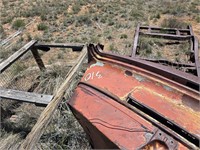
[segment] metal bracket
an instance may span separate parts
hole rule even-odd
[[[153,142],[157,142],[162,144],[162,145],[167,147],[167,149],[174,150],[176,150],[178,147],[178,142],[173,138],[162,131],[160,129],[156,128],[153,135],[150,138],[148,134],[150,133],[145,133],[145,137],[147,138],[147,143],[146,143],[139,148],[139,149],[143,149],[147,146],[153,143]]]

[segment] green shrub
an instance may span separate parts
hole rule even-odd
[[[41,31],[47,30],[48,28],[49,27],[45,25],[47,24],[41,23],[37,25],[37,29]]]
[[[77,3],[75,3],[72,7],[73,12],[76,14],[81,10],[81,5]]]
[[[114,25],[114,21],[110,18],[106,21],[108,21],[108,25],[110,26]]]
[[[83,24],[87,25],[91,25],[92,23],[92,22],[89,15],[87,14],[85,15],[81,15],[76,18],[76,26],[83,25]]]
[[[156,19],[160,19],[161,15],[160,17],[160,13],[155,13],[157,14],[154,14],[150,16],[150,20]]]
[[[130,11],[130,15],[129,20],[132,21],[137,20],[141,20],[139,19],[143,20],[144,15],[143,11],[137,9],[133,9]]]
[[[117,48],[113,45],[115,44],[111,44],[109,47],[109,50],[115,52],[117,51]]]
[[[143,57],[145,56],[145,57],[149,56],[152,52],[152,47],[154,43],[152,39],[144,37],[140,37],[139,42],[139,49],[140,47],[139,55]]]
[[[160,19],[161,15],[160,17],[160,13],[157,13],[155,16],[155,18]]]
[[[33,39],[32,38],[30,34],[29,33],[25,36],[27,36],[27,40],[29,41]]]
[[[14,21],[12,25],[12,28],[17,30],[24,27],[25,25],[25,24],[24,20],[18,19]]]
[[[90,41],[92,43],[99,43],[100,42],[99,37],[95,36],[91,36]]]
[[[129,37],[125,34],[121,34],[120,38],[123,39],[127,39]]]
[[[171,18],[167,19],[164,19],[161,25],[162,27],[169,28],[187,28],[188,24],[184,22],[181,22],[175,18]]]
[[[13,19],[13,16],[9,16],[5,17],[1,19],[1,23],[4,24],[11,23]]]
[[[200,22],[200,16],[199,15],[195,17],[195,19],[199,24]]]
[[[47,15],[46,14],[42,14],[40,17],[42,21],[48,20],[47,19]]]

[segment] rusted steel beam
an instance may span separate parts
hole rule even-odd
[[[4,61],[0,64],[0,73],[1,73],[11,65],[22,56],[29,50],[30,50],[37,41],[35,40],[33,40],[31,41],[25,45],[20,49]]]
[[[152,26],[140,26],[140,29],[148,29],[149,27],[153,30],[161,30],[164,31],[162,30],[167,31],[176,31],[177,29],[177,28],[164,28]],[[178,29],[178,30],[182,32],[188,32],[191,30],[189,29]]]
[[[194,71],[194,74],[195,76],[197,71],[197,76],[200,76],[200,69],[199,69],[200,64],[198,58],[198,42],[197,38],[194,37],[194,34],[191,26],[188,26],[188,29],[167,28],[163,28],[147,26],[140,26],[138,33],[140,35],[154,37],[169,39],[176,40],[190,40],[191,52],[191,53],[195,53],[191,55],[190,56],[191,61],[196,65],[192,67],[196,67],[196,72]],[[145,60],[150,61],[157,63],[164,63],[182,67],[185,67],[185,70],[190,69],[190,70],[195,70],[195,69],[190,67],[192,66],[188,63],[188,65],[186,64],[170,62],[157,60],[149,60],[145,58],[145,59]],[[167,31],[174,31],[174,33],[169,33],[163,34],[161,31],[164,31],[162,30]],[[153,30],[160,31],[161,32],[160,33],[153,33],[152,29]],[[187,32],[187,35],[181,35],[185,32]],[[141,31],[139,31],[143,29],[147,30],[143,32]],[[138,58],[140,59],[144,59],[144,58],[137,57]],[[133,43],[136,45],[139,43]],[[135,57],[137,56],[132,55],[134,57]],[[191,68],[188,68],[189,67]]]
[[[179,63],[171,62],[165,59],[155,59],[143,58],[135,57],[137,58],[149,61],[159,63],[170,64],[168,65],[183,67],[195,67],[195,63]]]
[[[152,31],[151,27],[149,27],[147,32],[150,33],[151,33],[151,29]]]
[[[140,30],[139,32],[140,28],[140,24],[138,24],[136,29],[135,32],[134,40],[132,52],[131,57],[135,57],[137,49],[139,37],[139,34]]]
[[[194,36],[194,33],[191,25],[188,26],[190,32],[191,33],[189,34]]]
[[[180,32],[177,28],[176,33],[176,35],[180,35]]]
[[[75,51],[81,51],[85,44],[81,43],[38,43],[33,46],[36,48],[42,50],[49,50],[51,48],[71,48]]]
[[[177,35],[169,34],[155,33],[150,33],[146,32],[148,33],[142,32],[140,30],[140,34],[144,36],[149,36],[157,38],[171,39],[174,40],[186,40],[192,38],[192,36],[190,35],[182,36],[184,35]]]
[[[44,64],[39,54],[37,49],[33,48],[31,51],[37,64],[41,71],[44,71],[46,69]]]
[[[195,49],[194,51],[195,45],[194,47],[195,41],[193,40],[195,40],[193,36],[190,40],[190,45],[191,49],[190,47],[191,51],[193,51],[194,53]],[[191,25],[188,26],[188,27],[190,31],[190,35],[194,36],[194,33]]]

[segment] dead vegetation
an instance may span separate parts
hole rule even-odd
[[[190,61],[188,57],[186,57],[190,52],[190,41],[187,40],[183,41],[179,41],[162,39],[157,38],[145,37],[141,37],[139,40],[139,47],[138,54],[140,57],[152,59],[163,60],[168,60],[169,62],[182,63],[190,63]]]
[[[63,42],[100,43],[105,45],[105,50],[124,55],[130,55],[132,47],[134,31],[137,23],[145,25],[155,25],[164,27],[183,28],[188,24],[192,24],[196,36],[200,37],[199,17],[200,11],[200,0],[187,1],[183,0],[173,1],[165,1],[155,0],[151,1],[139,0],[134,0],[98,1],[94,2],[89,0],[61,1],[59,2],[51,0],[32,0],[34,1],[20,0],[16,1],[10,0],[2,0],[1,6],[0,31],[0,40],[4,39],[18,30],[23,30],[23,32],[6,45],[0,47],[0,60],[4,60],[12,54],[28,41],[35,39],[44,42]],[[20,61],[24,62],[11,67],[6,79],[10,82],[12,81],[11,85],[17,89],[23,89],[19,85],[26,86],[25,90],[29,90],[31,85],[37,82],[36,75],[40,76],[38,85],[34,90],[39,93],[53,94],[63,81],[66,74],[70,67],[69,66],[57,65],[57,62],[66,63],[76,58],[79,54],[68,50],[60,49],[53,49],[49,52],[45,53],[40,53],[45,64],[50,66],[47,72],[40,74],[35,70],[35,74],[29,71],[37,67],[29,54]],[[54,118],[44,135],[41,138],[38,148],[69,149],[89,149],[90,147],[86,140],[85,133],[66,106],[66,102],[72,93],[68,93],[65,97],[54,117]],[[1,122],[0,149],[16,149],[20,142],[30,130],[36,121],[43,108],[30,104],[11,102],[5,102],[1,99]],[[187,58],[181,57],[187,52],[189,45],[187,41],[182,42],[169,45],[169,41],[160,39],[144,37],[140,39],[140,47],[141,51],[137,54],[143,57],[165,59],[175,62],[188,62]],[[82,73],[81,72],[74,83],[80,79]],[[2,115],[3,110],[4,112],[10,114],[6,116]],[[26,27],[31,21],[32,23]]]

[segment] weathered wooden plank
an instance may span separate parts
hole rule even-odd
[[[197,76],[200,77],[200,64],[199,57],[199,53],[198,46],[199,48],[198,42],[199,44],[198,39],[195,35],[193,41],[194,39],[194,49],[195,57],[195,61],[197,72]],[[200,89],[199,90],[200,92]]]
[[[25,45],[20,49],[4,61],[0,64],[0,73],[1,73],[13,63],[18,59],[24,54],[38,41],[35,40],[33,40],[31,41]]]
[[[34,48],[31,50],[35,60],[37,64],[41,71],[44,71],[46,69],[44,64],[39,54],[37,49]]]
[[[39,140],[41,136],[45,130],[47,126],[52,118],[53,114],[57,108],[60,102],[61,102],[64,95],[71,83],[73,78],[75,77],[75,74],[84,61],[86,56],[87,56],[87,49],[88,48],[84,47],[76,62],[76,63],[70,70],[64,82],[60,87],[58,90],[58,91],[54,96],[52,100],[47,106],[40,116],[37,122],[28,135],[23,143],[21,144],[20,149],[25,149],[29,150],[30,149],[34,149],[34,148],[36,144]]]
[[[11,35],[7,38],[1,41],[0,44],[1,46],[5,45],[14,38],[21,34],[22,32],[22,30],[19,30],[17,31]]]
[[[51,100],[53,96],[52,95],[38,94],[30,92],[18,91],[19,90],[5,89],[0,89],[0,97],[3,98],[8,99],[15,100],[23,102],[33,103],[38,104],[43,104],[47,105]]]
[[[135,57],[138,44],[139,35],[140,29],[140,25],[138,24],[136,29],[135,34],[133,46],[131,57]]]
[[[9,42],[22,33],[24,29],[19,29],[19,30],[12,34],[8,37],[5,39],[1,41],[0,42],[0,46],[3,46],[8,45]],[[34,19],[28,23],[24,28],[25,28],[34,22],[36,19]],[[11,44],[8,46],[6,47],[11,47],[9,46],[13,44]]]

